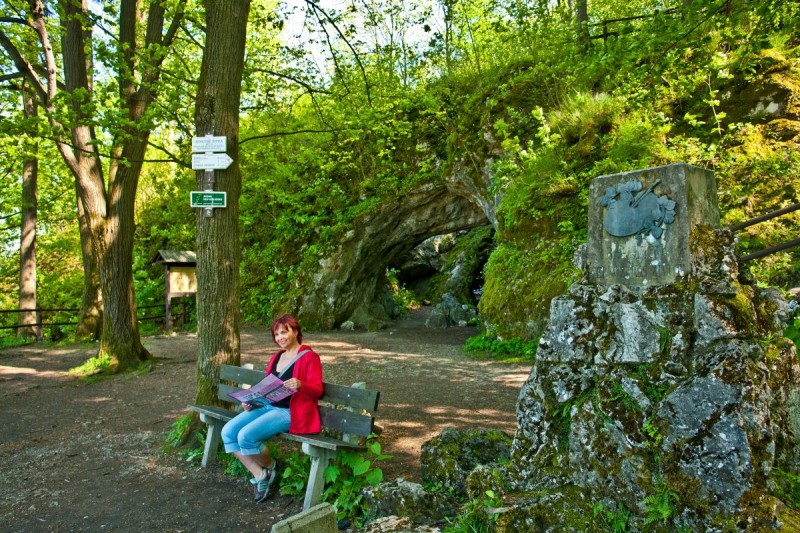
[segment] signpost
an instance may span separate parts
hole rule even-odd
[[[192,138],[192,153],[207,152],[226,152],[226,137],[222,136],[215,136],[207,135],[205,136]]]
[[[192,138],[192,170],[204,170],[203,191],[192,191],[190,197],[190,204],[192,208],[202,208],[205,217],[213,217],[213,208],[225,208],[227,204],[226,192],[213,192],[214,182],[214,171],[227,169],[234,160],[226,153],[227,138],[223,136],[214,136],[210,134],[204,136]]]
[[[224,169],[228,168],[233,161],[226,153],[194,153],[192,156],[192,170],[209,170]]]
[[[227,193],[223,191],[192,191],[190,194],[190,203],[192,208],[223,208],[227,207]]]

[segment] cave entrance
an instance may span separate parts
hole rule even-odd
[[[471,229],[433,236],[424,240],[389,266],[390,275],[394,276],[401,290],[408,290],[413,296],[415,301],[423,305],[437,305],[447,293],[460,303],[477,307],[483,284],[483,269],[493,247],[494,230],[490,224]]]

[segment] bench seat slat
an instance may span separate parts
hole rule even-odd
[[[188,406],[189,409],[198,413],[210,416],[214,418],[226,421],[234,417],[237,413],[221,407],[193,404]]]
[[[341,449],[363,450],[367,447],[354,443],[350,443],[322,435],[314,434],[298,434],[282,433],[278,436],[285,439],[303,443],[307,443],[312,445],[330,450],[337,451]]]

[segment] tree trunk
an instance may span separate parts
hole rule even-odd
[[[93,263],[86,265],[87,279],[93,280],[95,264],[102,292],[103,320],[101,345],[98,355],[111,355],[110,371],[117,373],[152,357],[141,345],[137,323],[132,268],[135,196],[150,130],[143,123],[154,97],[151,89],[160,78],[163,60],[180,27],[186,2],[182,0],[168,4],[175,12],[170,26],[164,31],[167,3],[124,0],[119,1],[119,36],[113,43],[119,50],[116,77],[119,84],[120,112],[126,115],[119,129],[115,130],[106,185],[97,137],[93,125],[97,119],[87,115],[93,97],[92,64],[93,45],[88,0],[59,0],[58,9],[46,8],[44,0],[29,0],[28,25],[38,34],[47,82],[43,84],[32,65],[40,63],[27,60],[6,38],[1,42],[19,70],[33,84],[42,106],[46,109],[58,149],[75,179],[81,224],[84,259],[93,259]],[[61,51],[63,58],[63,92],[60,88],[59,68],[45,16],[57,12],[61,18]],[[71,105],[70,125],[60,124],[56,110],[60,105]],[[96,303],[96,292],[87,288],[85,298]],[[86,246],[86,236],[92,245]]]
[[[225,364],[238,365],[240,360],[240,340],[239,336],[240,316],[239,267],[241,255],[239,229],[239,200],[241,185],[238,142],[239,126],[239,110],[247,24],[250,2],[246,0],[205,0],[206,20],[206,45],[202,62],[195,116],[198,135],[210,134],[227,137],[227,151],[234,161],[228,169],[215,171],[215,190],[227,192],[227,209],[213,209],[213,217],[205,217],[202,209],[197,212],[197,272],[198,290],[197,305],[199,350],[196,401],[201,404],[215,404],[220,365]],[[200,189],[204,189],[204,171],[198,171],[198,182]]]
[[[91,235],[88,220],[81,201],[77,197],[77,208],[84,276],[84,281],[79,314],[75,335],[76,339],[100,339],[102,335],[103,319],[103,313],[102,294],[96,260],[93,253]]]
[[[577,0],[576,7],[576,14],[577,32],[578,42],[585,47],[588,47],[589,41],[588,14],[588,0]]]
[[[27,310],[19,313],[19,325],[26,325],[17,329],[17,335],[23,337],[37,337],[36,317],[37,297],[36,250],[36,231],[38,200],[38,160],[36,156],[38,141],[32,140],[30,144],[31,155],[27,156],[23,162],[20,249],[19,310]],[[35,102],[35,97],[30,88],[23,84],[22,90],[24,113],[26,118],[36,117],[38,111],[38,107]]]
[[[116,172],[110,172],[107,191],[93,128],[84,122],[83,106],[76,100],[72,104],[78,122],[72,128],[72,147],[67,147],[62,144],[60,148],[76,179],[77,196],[88,226],[91,240],[91,255],[96,261],[102,295],[103,314],[101,342],[98,356],[110,355],[111,359],[109,370],[114,373],[138,366],[142,362],[152,358],[151,354],[142,346],[138,330],[132,272],[133,207],[144,151],[140,146],[147,140],[147,133],[125,132],[132,136],[122,144],[131,154],[130,165],[119,165]],[[65,85],[68,93],[83,91],[91,95],[90,63],[87,54],[87,31],[80,22],[85,19],[86,0],[80,4],[67,0],[61,5],[64,11],[62,47]],[[137,19],[125,20],[121,14],[120,27],[121,40],[125,40],[125,34],[135,33],[130,27]],[[136,12],[137,1],[123,1],[120,12]],[[126,100],[128,119],[134,124],[138,117]],[[150,101],[148,93],[134,105],[146,107]]]

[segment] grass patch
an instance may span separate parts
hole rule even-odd
[[[471,337],[466,341],[464,349],[469,355],[478,359],[499,361],[513,363],[531,363],[535,361],[538,345],[538,339],[534,341],[524,341],[518,338],[503,339],[486,333]]]
[[[108,353],[90,358],[82,364],[76,367],[71,368],[68,372],[69,374],[77,377],[86,379],[95,377],[106,371],[111,366],[111,357]]]

